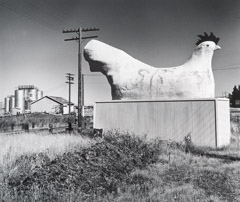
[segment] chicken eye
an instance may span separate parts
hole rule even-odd
[[[205,45],[208,47],[209,47],[209,44]]]

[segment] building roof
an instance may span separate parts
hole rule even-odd
[[[69,101],[61,97],[53,96],[45,96],[31,103],[32,104],[33,104],[45,98],[46,98],[50,99],[58,103],[63,105],[64,104],[68,104],[69,102]],[[71,102],[71,105],[73,105],[75,104]]]
[[[60,103],[64,104],[68,104],[69,103],[68,100],[65,99],[61,97],[51,96],[46,96]]]

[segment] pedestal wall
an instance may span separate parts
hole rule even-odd
[[[173,100],[137,100],[96,102],[94,109],[94,128],[103,128],[104,131],[116,129],[122,131],[127,131],[136,135],[147,135],[147,138],[159,138],[165,140],[183,141],[184,137],[191,133],[192,142],[196,145],[203,146],[219,147],[227,145],[230,143],[230,118],[229,99],[216,98],[218,99],[195,99]]]

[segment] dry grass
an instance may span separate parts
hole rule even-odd
[[[16,168],[16,163],[15,165],[16,160],[23,156],[27,156],[29,157],[33,155],[46,155],[49,159],[53,160],[57,156],[67,152],[71,152],[74,150],[90,146],[93,143],[90,140],[77,135],[61,134],[52,135],[46,134],[24,133],[25,134],[11,135],[0,135],[0,175],[4,176],[5,174],[10,173]]]
[[[185,153],[184,146],[178,143],[156,140],[152,142],[148,142],[141,138],[132,137],[128,134],[109,133],[102,140],[96,141],[85,139],[79,136],[64,134],[59,135],[35,134],[5,135],[0,137],[0,199],[7,201],[101,201],[115,201],[119,202],[132,201],[160,201],[167,202],[171,201],[186,202],[211,202],[240,201],[240,162],[216,158],[210,158],[192,153]],[[221,155],[240,156],[238,144],[239,134],[239,123],[232,122],[232,142],[230,146],[217,150],[210,148],[193,148],[196,150],[202,150]],[[85,180],[89,181],[93,191],[86,193],[76,186],[81,187],[81,181]],[[68,190],[68,187],[73,187],[75,185],[76,191]],[[20,193],[17,188],[21,188]],[[48,182],[49,178],[53,181]]]
[[[17,158],[22,155],[30,155],[36,153],[43,153],[49,155],[50,158],[54,158],[54,155],[60,155],[66,152],[72,151],[76,147],[85,147],[90,145],[90,140],[78,135],[60,134],[51,135],[47,134],[27,133],[12,135],[5,134],[7,135],[0,135],[0,166],[4,165],[8,162],[12,162]]]
[[[115,195],[118,191],[118,186],[123,182],[128,183],[128,176],[134,169],[146,168],[151,162],[156,162],[160,151],[155,143],[147,143],[144,139],[119,134],[117,136],[110,134],[95,144],[91,144],[95,141],[90,142],[77,136],[61,135],[52,136],[46,135],[25,134],[20,136],[6,136],[6,145],[2,157],[2,171],[0,175],[0,198],[6,201],[27,201],[31,201],[36,199],[42,201],[73,201],[94,200],[108,193]],[[18,148],[18,150],[14,150],[10,148]],[[91,186],[91,192],[88,191]]]
[[[5,173],[0,180],[3,191],[0,191],[0,198],[6,201],[97,201],[116,201],[120,202],[131,201],[160,201],[167,202],[171,201],[186,202],[199,202],[240,201],[240,162],[231,162],[213,158],[208,158],[204,156],[197,156],[193,154],[184,152],[183,146],[177,143],[158,140],[151,142],[147,142],[143,139],[131,136],[128,134],[110,134],[103,139],[94,143],[76,136],[60,135],[56,136],[42,135],[38,137],[34,137],[39,143],[33,143],[26,134],[25,142],[17,141],[15,146],[21,144],[20,148],[25,146],[27,141],[33,145],[20,150],[21,153],[10,151],[17,160],[10,164],[9,173]],[[81,189],[83,180],[87,180],[91,189]],[[44,153],[53,159],[44,161],[44,155],[34,155],[33,150],[39,154]],[[44,141],[52,142],[47,147]],[[76,148],[76,140],[80,143]],[[34,162],[31,157],[37,157]],[[40,143],[43,139],[43,147]],[[63,149],[55,148],[59,146]],[[74,189],[68,189],[75,186],[76,185]],[[24,140],[24,136],[20,140]],[[86,145],[91,146],[86,148]],[[8,151],[4,153],[7,155]]]
[[[167,152],[162,153],[159,157],[159,162],[155,164],[150,165],[145,169],[138,169],[131,173],[130,178],[131,179],[129,184],[123,188],[115,198],[111,194],[98,201],[141,201],[160,201],[167,202],[171,201],[186,202],[200,202],[204,201],[208,202],[231,201],[235,202],[240,201],[240,162],[231,163],[233,162],[227,163],[221,160],[204,157],[195,156],[191,154],[186,154],[178,149],[170,148],[168,147]],[[169,156],[169,151],[170,153],[170,159]]]
[[[32,198],[19,197],[13,188],[20,179],[24,176],[28,176],[34,168],[40,167],[47,160],[51,161],[65,153],[72,152],[86,148],[91,146],[95,141],[82,137],[78,135],[60,134],[52,135],[46,134],[24,133],[26,134],[10,135],[1,135],[0,138],[0,201],[35,201],[34,197],[36,196],[38,199],[42,197],[42,195],[37,196],[40,192],[36,186],[32,192]],[[51,184],[48,185],[51,187]]]

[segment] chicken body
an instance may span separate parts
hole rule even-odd
[[[206,41],[198,45],[186,63],[180,66],[175,67],[159,68],[148,65],[132,57],[123,51],[96,40],[92,40],[84,47],[84,56],[90,66],[90,70],[94,72],[101,72],[106,76],[111,87],[112,95],[113,100],[149,99],[167,99],[214,98],[215,84],[211,66],[213,53],[216,50],[221,48],[211,41]]]

